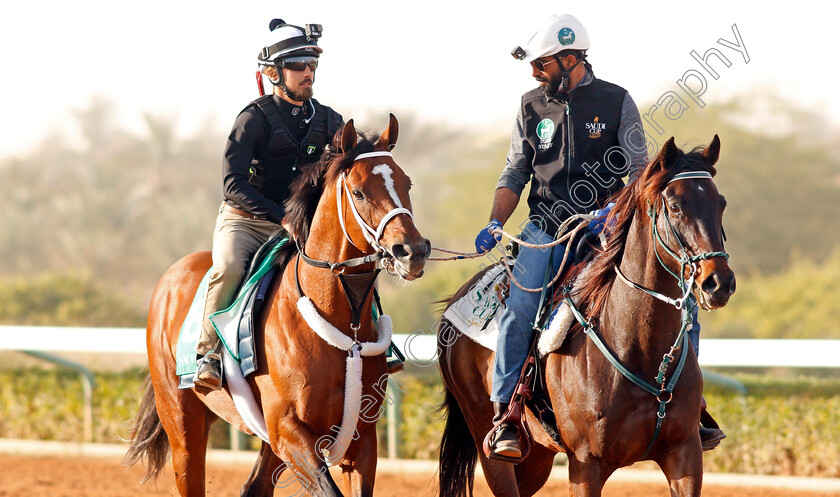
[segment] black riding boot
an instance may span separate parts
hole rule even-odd
[[[726,438],[726,434],[721,430],[718,424],[714,419],[707,411],[705,398],[701,397],[701,403],[700,424],[699,431],[701,440],[702,450],[707,451],[712,450],[717,447],[722,439]]]
[[[522,455],[519,436],[519,429],[516,425],[505,422],[495,429],[495,432],[491,439],[490,450],[493,454],[511,458],[520,458]],[[494,426],[502,419],[508,408],[508,403],[493,402],[494,410],[494,415],[493,422]]]

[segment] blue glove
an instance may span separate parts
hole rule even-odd
[[[478,234],[475,240],[475,248],[478,253],[485,253],[495,246],[501,238],[501,234],[494,235],[492,232],[497,229],[501,229],[502,225],[499,221],[494,219],[487,224]]]
[[[607,204],[604,208],[593,211],[588,214],[592,215],[596,215],[595,219],[589,222],[587,229],[591,231],[595,234],[599,234],[603,231],[605,224],[606,219],[608,215],[614,206],[616,204],[612,202]]]

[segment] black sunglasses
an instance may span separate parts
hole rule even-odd
[[[293,57],[286,58],[280,61],[280,67],[294,71],[303,71],[307,66],[314,72],[318,66],[318,58],[309,56],[299,56]]]
[[[544,61],[540,59],[535,59],[535,60],[531,62],[531,65],[539,71],[544,72],[546,66],[551,63],[556,61],[557,60],[553,58],[547,61]]]

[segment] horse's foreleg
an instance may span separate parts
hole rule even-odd
[[[369,497],[373,495],[377,458],[377,441],[375,429],[371,426],[355,443],[352,452],[352,458],[347,454],[341,463],[342,475],[345,491],[349,495],[353,497]]]
[[[296,425],[293,429],[286,431],[286,437],[278,440],[273,440],[273,446],[278,447],[277,457],[283,461],[279,467],[273,471],[274,478],[272,478],[274,487],[278,489],[284,489],[282,495],[295,496],[304,495],[306,491],[313,497],[342,497],[341,492],[330,474],[328,466],[322,457],[316,456],[310,448],[316,447],[316,440],[309,430],[301,425]],[[286,469],[292,470],[284,473]],[[291,449],[296,447],[301,449]]]
[[[700,497],[701,491],[703,470],[702,465],[702,452],[698,435],[694,440],[681,446],[667,455],[662,461],[657,461],[669,482],[672,497]]]
[[[605,474],[599,460],[595,459],[590,459],[584,462],[580,460],[573,454],[569,454],[569,495],[573,497],[601,497],[603,486],[610,474]]]
[[[282,474],[286,467],[280,459],[273,453],[269,444],[263,442],[256,462],[248,479],[241,489],[241,497],[259,497],[270,496],[274,493],[275,483],[281,481]]]
[[[516,477],[520,495],[522,497],[529,497],[535,494],[542,488],[549,477],[552,469],[555,452],[551,451],[545,447],[532,440],[531,450],[527,457],[522,464],[515,466]]]

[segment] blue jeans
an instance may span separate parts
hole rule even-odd
[[[492,378],[491,402],[508,403],[511,399],[529,351],[535,332],[533,325],[539,303],[540,293],[525,292],[511,282],[510,293],[500,318],[500,326]],[[542,287],[547,265],[551,262],[551,278],[562,263],[565,248],[563,244],[554,247],[553,256],[550,261],[550,249],[536,249],[521,247],[513,271],[514,276],[521,285],[527,288]],[[524,229],[521,238],[525,241],[537,244],[545,244],[552,241],[552,237],[529,222]],[[698,320],[698,306],[692,295],[691,299],[693,323],[687,332],[695,353],[699,357],[699,340],[700,326]]]
[[[688,328],[687,333],[694,350],[696,356],[699,358],[699,338],[701,327],[698,320],[698,316],[699,306],[694,296],[690,294],[689,300],[691,307],[690,306],[693,321],[692,326]]]
[[[491,401],[506,403],[510,401],[529,351],[535,332],[533,325],[539,303],[540,293],[524,292],[511,282],[510,294],[502,311],[492,381]],[[562,261],[565,250],[565,245],[554,246],[553,257],[550,257],[551,249],[536,249],[521,247],[513,271],[514,276],[521,285],[527,288],[538,288],[543,286],[547,266],[551,263],[551,275],[552,279]],[[552,241],[552,237],[531,223],[527,223],[520,238],[533,244],[546,244]]]

